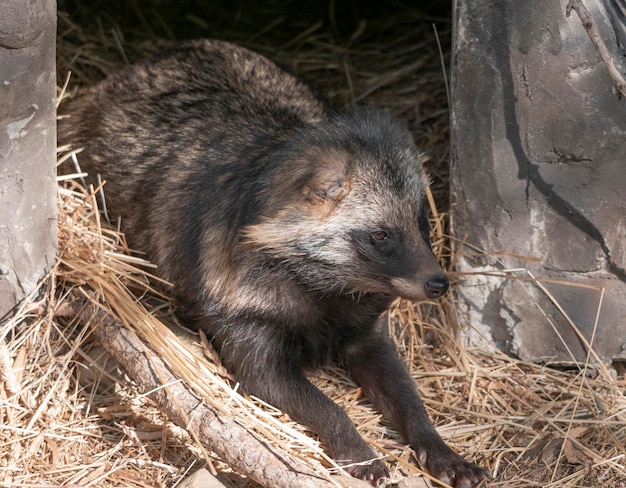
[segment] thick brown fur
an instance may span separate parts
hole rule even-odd
[[[172,283],[188,321],[210,334],[225,364],[247,391],[277,406],[317,432],[330,451],[353,475],[375,482],[389,475],[387,469],[358,433],[345,413],[306,379],[302,371],[334,361],[341,364],[413,447],[422,466],[441,480],[458,487],[474,487],[486,474],[448,449],[431,424],[412,379],[396,353],[380,315],[397,295],[410,299],[436,298],[446,292],[448,282],[430,250],[424,197],[427,185],[419,154],[406,127],[384,111],[358,110],[343,115],[332,112],[304,83],[254,52],[220,41],[194,41],[121,71],[65,105],[59,125],[59,142],[85,148],[78,158],[84,171],[104,178],[109,216],[120,219],[132,247],[147,253],[162,277]]]

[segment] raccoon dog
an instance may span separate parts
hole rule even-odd
[[[388,476],[387,468],[357,432],[345,412],[310,383],[302,372],[333,361],[342,365],[413,448],[421,466],[442,481],[457,487],[473,487],[483,479],[486,472],[462,459],[444,443],[430,422],[413,380],[395,351],[381,315],[396,296],[417,300],[438,298],[447,291],[448,281],[431,252],[424,199],[427,181],[407,128],[384,111],[360,110],[341,115],[332,111],[302,82],[260,55],[225,42],[197,41],[181,45],[148,61],[123,70],[67,104],[59,126],[60,143],[84,148],[79,159],[84,170],[105,180],[109,216],[119,217],[132,247],[146,252],[163,278],[171,282],[187,319],[210,336],[224,363],[247,392],[269,402],[316,431],[331,453],[354,476],[376,482]]]

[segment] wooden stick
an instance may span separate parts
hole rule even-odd
[[[170,371],[165,363],[118,320],[89,299],[81,298],[71,307],[73,311],[65,310],[62,315],[77,315],[80,320],[93,324],[93,334],[106,350],[120,363],[127,373],[144,392],[148,392],[158,406],[173,422],[189,431],[192,436],[200,441],[237,472],[254,480],[264,486],[280,488],[330,488],[338,486],[312,470],[299,461],[265,444],[232,419],[219,414],[209,406],[174,375]]]
[[[597,28],[594,23],[591,15],[582,2],[582,0],[569,0],[566,9],[566,16],[569,17],[571,13],[571,10],[575,10],[597,51],[601,59],[608,69],[610,75],[618,91],[618,99],[626,95],[626,82],[613,57],[601,37]]]

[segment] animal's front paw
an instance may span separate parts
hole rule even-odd
[[[421,467],[431,475],[444,483],[457,488],[475,488],[482,480],[492,477],[487,471],[465,460],[453,451],[442,441],[436,445],[432,445],[416,449],[416,456]]]
[[[386,486],[390,479],[390,473],[388,469],[382,461],[378,459],[361,463],[350,464],[344,465],[344,470],[353,477],[366,481],[373,486],[381,488]]]

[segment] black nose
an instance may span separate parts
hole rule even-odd
[[[449,281],[447,277],[443,276],[438,278],[433,278],[425,282],[426,295],[430,298],[438,298],[445,294],[449,287]]]

